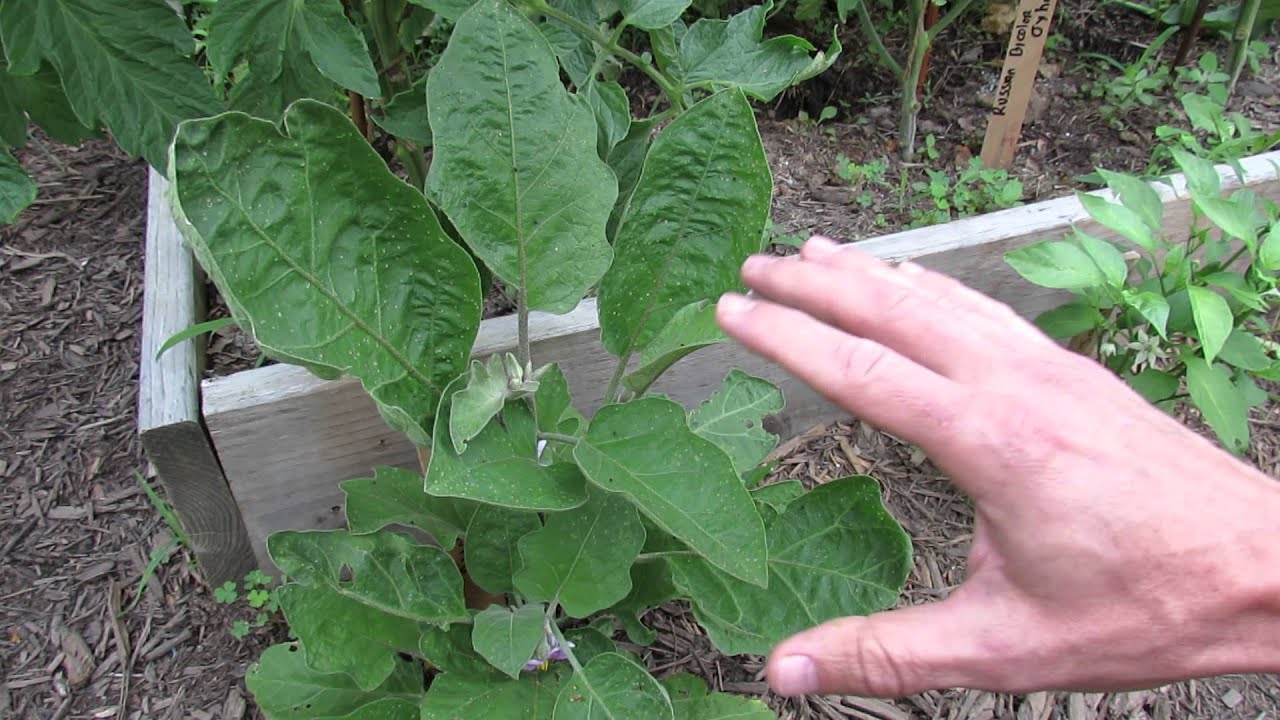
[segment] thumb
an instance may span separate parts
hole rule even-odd
[[[770,654],[766,670],[769,684],[775,693],[786,697],[809,694],[847,694],[868,697],[896,698],[934,689],[971,686],[991,681],[981,675],[1000,645],[998,638],[1004,636],[1000,628],[991,627],[992,613],[974,612],[975,606],[954,596],[945,601],[874,614],[867,617],[846,617],[833,620],[787,639]]]

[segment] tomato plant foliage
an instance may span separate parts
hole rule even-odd
[[[798,37],[763,38],[765,4],[728,19],[683,24],[681,0],[539,0],[218,2],[200,21],[199,49],[167,3],[114,0],[0,0],[7,65],[0,109],[20,113],[22,121],[0,123],[6,143],[18,145],[32,119],[48,132],[75,136],[102,128],[167,173],[178,225],[238,321],[270,356],[328,377],[358,377],[388,422],[430,453],[425,469],[381,468],[345,483],[347,529],[277,533],[267,545],[287,581],[275,594],[297,639],[268,649],[248,675],[248,685],[270,718],[630,718],[685,720],[773,717],[761,702],[712,693],[690,676],[654,679],[636,655],[612,641],[615,620],[636,643],[653,642],[643,612],[672,599],[685,599],[716,645],[728,653],[760,653],[793,632],[838,616],[870,613],[893,603],[909,569],[911,543],[882,506],[874,480],[848,476],[807,492],[797,482],[757,487],[778,439],[762,423],[785,405],[778,387],[737,370],[693,412],[648,388],[686,354],[728,340],[714,323],[714,301],[737,286],[739,264],[762,247],[772,191],[771,173],[748,98],[766,99],[830,66],[840,47],[821,52]],[[564,371],[531,357],[529,312],[564,313],[597,291],[603,345],[618,361],[602,407],[592,417],[576,409]],[[470,361],[487,277],[496,277],[518,307],[519,352]],[[412,73],[399,52],[434,13],[455,22],[443,53]],[[627,91],[616,81],[623,62],[647,74],[667,106],[654,117],[633,118]],[[351,108],[361,102],[388,135],[393,150],[380,156]],[[0,157],[0,183],[22,174],[8,154]],[[637,53],[619,39],[648,37],[654,47]],[[490,594],[491,601],[468,603],[467,583]]]

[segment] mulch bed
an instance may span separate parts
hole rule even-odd
[[[172,538],[134,476],[148,470],[135,435],[146,168],[101,139],[73,147],[27,148],[19,157],[41,185],[40,200],[14,225],[0,229],[0,295],[0,403],[6,419],[0,432],[0,718],[202,718],[228,720],[259,716],[243,685],[244,669],[265,646],[281,637],[279,628],[265,628],[237,641],[228,632],[237,612],[215,603],[185,550],[174,551],[144,583],[137,606],[130,606],[151,554]],[[1039,693],[1020,697],[972,691],[931,692],[894,702],[833,696],[787,701],[767,694],[760,657],[724,657],[713,649],[683,604],[673,603],[650,612],[645,620],[664,633],[643,655],[662,674],[690,671],[725,691],[762,695],[785,718],[918,718],[1042,720],[1046,718],[1280,718],[1280,691],[1273,676],[1235,676],[1122,694]],[[788,231],[854,239],[883,233],[834,172],[837,153],[860,162],[893,156],[894,118],[875,107],[888,85],[851,67],[836,67],[831,83],[807,97],[788,96],[767,110],[760,124],[777,178],[776,221]],[[916,563],[901,603],[939,600],[963,579],[972,509],[921,453],[856,421],[812,429],[780,448],[777,476],[810,483],[861,472],[880,479],[890,510],[913,535]],[[1031,199],[1063,195],[1080,184],[1073,178],[1100,163],[1114,169],[1139,169],[1149,152],[1154,119],[1136,115],[1123,130],[1101,121],[1078,92],[1081,77],[1064,57],[1027,132],[1017,171]],[[941,41],[920,134],[936,133],[944,164],[978,151],[983,120],[978,98],[1003,44],[970,31]],[[1240,109],[1265,126],[1280,126],[1280,77],[1274,57],[1241,98]],[[229,327],[210,340],[213,375],[250,367],[258,360],[253,343]],[[1255,410],[1253,462],[1274,475],[1279,469],[1280,421],[1275,404]],[[1114,53],[1140,53],[1117,27],[1124,17],[1113,15],[1064,32],[1079,47],[1106,42]],[[865,96],[871,100],[847,107],[838,122],[815,127],[795,121],[797,107]],[[892,227],[907,218],[886,193],[875,205]],[[893,161],[893,173],[919,174],[922,168]],[[863,45],[852,34],[846,48]]]

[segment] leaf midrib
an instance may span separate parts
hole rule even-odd
[[[202,162],[202,166],[211,187],[237,210],[264,244],[272,250],[285,264],[324,297],[343,315],[368,336],[402,367],[408,376],[434,391],[438,391],[437,383],[419,370],[415,365],[381,334],[377,332],[362,318],[344,303],[313,274],[308,271],[289,256],[256,222],[247,209],[238,202],[217,182],[213,180],[213,173],[206,163]],[[304,176],[310,171],[310,157],[304,152],[305,161]]]

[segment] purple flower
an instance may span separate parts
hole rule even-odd
[[[551,661],[564,661],[568,659],[567,654],[553,635],[548,632],[544,640],[539,646],[533,657],[524,666],[523,671],[547,670]],[[568,642],[569,649],[575,647],[574,643]]]

